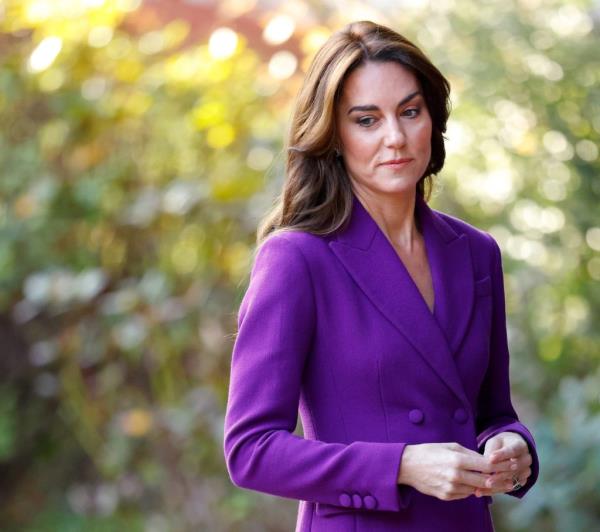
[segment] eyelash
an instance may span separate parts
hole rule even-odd
[[[360,117],[356,122],[359,126],[364,127],[369,127],[373,124],[372,123],[368,124],[365,124],[364,121],[366,119],[374,119],[374,117]],[[416,107],[412,108],[406,109],[406,112],[411,111],[415,111],[415,113],[411,116],[409,116],[409,119],[415,119],[421,112],[421,111],[420,107]]]

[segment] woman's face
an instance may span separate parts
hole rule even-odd
[[[368,62],[355,69],[346,80],[336,112],[336,122],[342,156],[354,189],[362,190],[368,195],[392,194],[415,191],[417,183],[424,173],[430,161],[432,122],[417,80],[412,72],[398,63],[390,62]],[[385,164],[398,158],[406,161],[401,163]]]

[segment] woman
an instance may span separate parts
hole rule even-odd
[[[296,531],[437,531],[477,532],[494,530],[488,505],[496,492],[522,497],[538,478],[538,463],[534,440],[513,409],[510,398],[504,292],[500,249],[490,234],[427,206],[431,176],[441,170],[445,156],[443,136],[449,112],[449,84],[417,47],[387,27],[364,21],[353,23],[331,36],[314,58],[296,102],[288,147],[287,174],[281,201],[263,223],[249,286],[240,306],[237,335],[233,351],[224,447],[228,471],[237,486],[300,500]],[[305,438],[293,434],[299,409]]]

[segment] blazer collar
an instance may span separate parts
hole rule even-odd
[[[465,234],[456,232],[438,212],[430,208],[424,200],[417,195],[415,206],[415,211],[421,223],[434,289],[434,313],[432,314],[403,263],[383,232],[355,195],[349,224],[330,241],[329,245],[357,284],[374,305],[407,339],[432,368],[464,404],[468,404],[454,358],[468,327],[474,302],[474,275],[468,238]]]

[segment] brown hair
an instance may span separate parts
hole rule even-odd
[[[356,21],[333,33],[313,58],[295,102],[287,148],[286,175],[282,192],[275,205],[259,224],[256,241],[259,245],[269,234],[284,230],[301,230],[317,234],[328,234],[345,225],[351,216],[352,194],[351,184],[341,158],[335,154],[338,141],[335,123],[335,110],[341,96],[344,82],[352,71],[368,61],[394,61],[411,70],[420,84],[432,122],[431,157],[428,167],[417,184],[417,194],[427,200],[431,192],[431,176],[442,169],[445,158],[444,134],[450,110],[450,84],[417,46],[390,28],[368,21]]]

